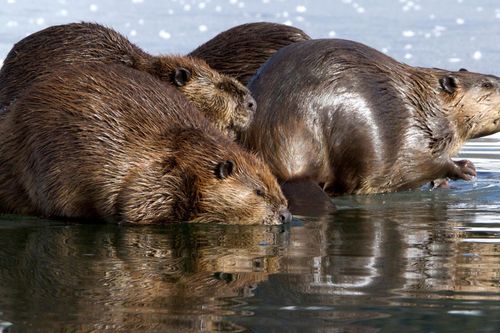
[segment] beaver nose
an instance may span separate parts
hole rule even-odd
[[[255,112],[256,110],[257,104],[255,100],[251,95],[247,95],[245,99],[245,103],[248,110],[252,111],[250,112]]]
[[[279,218],[281,223],[290,223],[292,220],[292,215],[288,209],[286,208],[284,209],[282,209],[279,213]]]

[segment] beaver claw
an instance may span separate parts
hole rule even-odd
[[[449,177],[452,179],[457,180],[455,179],[471,180],[475,177],[477,176],[476,168],[472,162],[468,160],[462,160],[458,161],[453,161],[454,165],[453,171]]]

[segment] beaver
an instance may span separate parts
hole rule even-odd
[[[258,152],[281,181],[300,180],[314,182],[331,196],[345,194],[366,194],[418,188],[426,182],[441,178],[471,180],[476,174],[473,164],[468,160],[456,161],[452,160],[466,140],[491,134],[500,130],[500,80],[497,76],[461,71],[452,71],[430,68],[417,68],[402,63],[368,46],[352,41],[337,39],[323,39],[295,43],[280,50],[264,64],[248,85],[260,107],[250,127],[242,137],[243,145]]]
[[[98,24],[82,22],[49,27],[26,37],[17,43],[8,54],[0,71],[0,105],[4,105],[15,99],[35,78],[65,64],[100,63],[113,63],[122,64],[149,73],[159,79],[173,85],[179,90],[212,122],[223,131],[234,136],[247,126],[256,107],[255,101],[246,87],[233,78],[219,73],[210,68],[203,60],[187,56],[154,56],[150,55],[132,43],[124,36],[110,28]]]
[[[202,222],[222,222],[240,224],[278,224],[290,221],[291,217],[284,197],[275,178],[266,165],[255,156],[245,151],[215,128],[182,94],[146,73],[122,65],[86,64],[78,66],[64,66],[35,80],[8,108],[5,117],[0,123],[0,212],[68,218],[91,218],[132,223],[158,223],[176,220]]]
[[[203,44],[191,52],[189,55],[203,59],[213,68],[220,72],[234,77],[246,85],[262,64],[281,48],[293,43],[311,39],[305,32],[297,28],[281,24],[266,22],[255,22],[241,25],[234,27],[220,33],[212,39]]]

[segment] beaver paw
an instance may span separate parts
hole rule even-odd
[[[440,178],[432,181],[431,182],[431,189],[435,189],[439,188],[446,189],[450,188],[448,178]]]
[[[461,160],[459,161],[453,161],[454,165],[455,165],[453,174],[449,176],[451,177],[449,178],[456,179],[471,180],[475,177],[477,176],[476,168],[472,162],[468,160]]]

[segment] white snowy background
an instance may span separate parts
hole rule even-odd
[[[270,21],[298,26],[314,38],[325,38],[332,37],[350,39],[362,42],[383,51],[401,61],[414,65],[457,69],[464,67],[470,70],[500,75],[499,63],[500,55],[500,0],[357,0],[326,0],[322,1],[294,0],[255,0],[251,1],[229,0],[84,0],[77,1],[63,0],[0,0],[0,64],[14,43],[29,34],[51,25],[84,20],[101,23],[112,27],[126,35],[134,42],[150,53],[186,53],[223,30],[242,23],[256,21]]]

